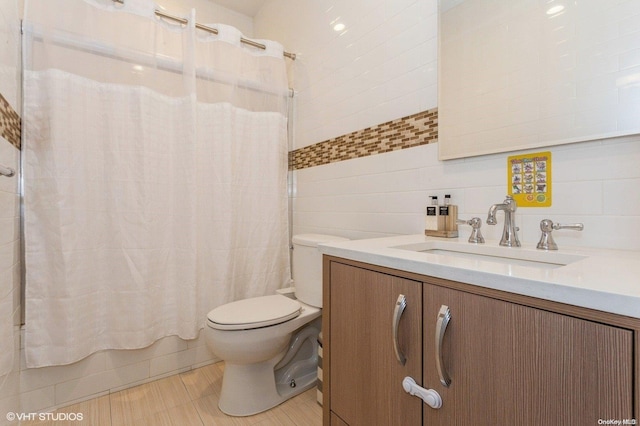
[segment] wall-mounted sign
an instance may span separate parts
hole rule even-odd
[[[507,163],[508,171],[508,193],[516,200],[518,207],[551,207],[552,197],[551,170],[551,152],[547,151],[508,157]]]

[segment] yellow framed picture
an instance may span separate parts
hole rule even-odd
[[[552,181],[551,152],[547,151],[528,154],[509,156],[507,161],[508,175],[508,192],[514,199],[519,207],[547,207],[551,206],[552,200]]]

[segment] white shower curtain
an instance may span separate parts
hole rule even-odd
[[[287,164],[286,122],[287,82],[281,45],[264,40],[266,51],[242,45],[237,29],[217,24],[218,36],[196,29],[194,11],[185,26],[156,19],[152,1],[126,0],[123,6],[108,0],[27,0],[25,4],[24,69],[24,179],[26,282],[25,354],[28,367],[68,364],[102,349],[129,349],[145,347],[163,336],[176,335],[188,340],[197,337],[209,309],[235,299],[267,294],[290,282],[286,180]]]

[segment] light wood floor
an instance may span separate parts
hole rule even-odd
[[[78,426],[82,425],[101,426],[151,425],[155,426],[174,425],[178,426],[207,425],[312,426],[322,424],[322,410],[316,401],[316,392],[315,388],[305,392],[266,412],[247,417],[231,417],[222,413],[217,405],[221,387],[224,363],[217,363],[184,373],[166,378],[60,409],[53,413],[82,413],[83,421],[53,421],[23,422],[24,425],[45,425],[56,426],[69,425]]]

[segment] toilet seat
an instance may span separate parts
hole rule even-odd
[[[218,307],[209,312],[207,316],[209,326],[215,329],[222,330],[243,330],[254,329],[279,324],[290,320],[300,315],[301,309],[301,305],[296,301],[281,295],[272,295],[245,299],[229,303]]]

